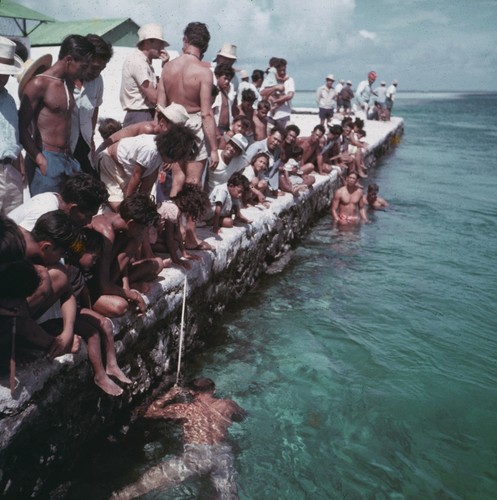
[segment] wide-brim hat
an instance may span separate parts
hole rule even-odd
[[[16,55],[15,56],[16,44],[9,39],[5,37],[0,37],[0,74],[5,75],[17,75],[23,71],[23,60]]]
[[[329,74],[326,76],[326,80],[328,80],[335,81],[334,76],[333,74]]]
[[[236,60],[237,58],[236,52],[237,46],[233,44],[229,43],[225,43],[217,54],[219,57],[219,55],[227,58]]]
[[[22,73],[17,76],[18,84],[19,82],[18,93],[20,100],[24,92],[24,89],[28,82],[36,75],[44,72],[51,67],[52,63],[52,57],[50,54],[46,54],[35,60],[28,59],[23,65],[23,69]]]
[[[157,108],[159,112],[163,115],[171,122],[177,125],[183,125],[189,120],[189,116],[184,106],[176,103],[173,103],[166,107],[165,107],[157,103]]]
[[[234,135],[230,138],[229,142],[233,142],[237,147],[241,149],[242,153],[243,151],[244,153],[248,146],[248,141],[246,137],[239,133]]]
[[[163,30],[162,26],[158,24],[154,23],[149,23],[149,24],[142,25],[138,31],[138,36],[139,38],[137,44],[138,46],[142,41],[150,39],[157,39],[162,41],[167,48],[170,44],[164,39]]]

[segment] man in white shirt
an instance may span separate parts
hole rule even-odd
[[[325,126],[325,123],[329,123],[333,117],[334,109],[336,106],[336,92],[333,87],[334,81],[334,76],[330,73],[326,78],[325,84],[319,87],[316,92],[316,102],[318,106],[319,110],[319,116],[321,121],[321,125]]]
[[[393,80],[392,84],[387,88],[386,95],[386,99],[385,103],[388,113],[388,119],[390,119],[392,108],[393,110],[393,104],[394,102],[398,84],[397,80]]]
[[[145,121],[153,120],[155,107],[157,103],[157,78],[152,65],[152,59],[161,59],[165,62],[168,58],[168,53],[164,50],[169,44],[163,37],[163,31],[160,25],[152,23],[141,27],[138,32],[139,39],[136,48],[126,59],[123,66],[120,99],[121,104],[126,113],[123,123],[124,126]]]

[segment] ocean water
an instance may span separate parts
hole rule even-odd
[[[349,231],[334,230],[328,217],[321,219],[297,248],[281,273],[263,278],[255,289],[228,311],[216,328],[204,333],[207,348],[184,359],[185,377],[208,376],[216,381],[219,395],[233,398],[250,413],[244,422],[232,425],[229,441],[234,448],[241,499],[493,499],[497,497],[497,274],[496,270],[497,232],[497,94],[435,94],[411,93],[399,96],[393,113],[405,118],[405,136],[395,151],[381,161],[369,180],[380,184],[380,192],[392,205],[387,211],[370,214],[372,223]],[[69,498],[103,498],[153,465],[181,451],[181,439],[174,427],[167,423],[139,421],[119,441],[102,443],[86,461],[68,493]],[[195,478],[170,491],[150,494],[145,498],[172,499],[208,498],[208,482]]]

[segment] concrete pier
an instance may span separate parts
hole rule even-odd
[[[209,228],[199,228],[199,235],[216,248],[214,252],[196,252],[202,258],[188,271],[175,267],[165,269],[146,297],[149,306],[147,312],[139,318],[130,314],[113,322],[120,365],[133,382],[119,398],[113,398],[103,393],[93,382],[93,376],[84,350],[76,355],[66,355],[50,363],[41,357],[17,370],[18,385],[12,398],[10,394],[7,375],[0,379],[0,495],[18,498],[46,494],[50,476],[62,467],[69,468],[80,446],[114,424],[121,415],[166,374],[170,374],[176,367],[183,288],[186,272],[187,292],[185,347],[187,352],[199,345],[198,332],[218,320],[227,304],[236,300],[249,290],[270,265],[281,257],[305,235],[316,220],[328,211],[338,181],[334,173],[328,176],[318,176],[313,189],[294,198],[290,194],[271,200],[270,208],[252,207],[241,211],[252,224],[223,230],[217,237]],[[366,122],[368,149],[364,160],[373,169],[376,161],[398,143],[403,131],[403,119],[393,117],[390,122]],[[304,114],[295,114],[292,121],[300,127],[303,135],[308,135],[319,120],[313,110],[303,110]]]

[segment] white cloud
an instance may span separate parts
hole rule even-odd
[[[365,30],[360,30],[359,33],[362,37],[368,40],[372,40],[373,41],[377,39],[378,37],[376,33]]]

